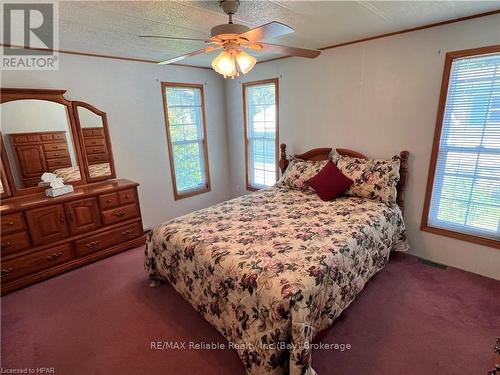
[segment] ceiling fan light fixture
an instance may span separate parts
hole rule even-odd
[[[255,66],[256,62],[256,58],[250,55],[243,51],[240,51],[236,56],[235,58],[241,73],[246,74]]]
[[[224,78],[230,77],[233,78],[239,75],[237,70],[234,56],[230,53],[226,51],[223,51],[213,60],[211,65],[214,70],[218,73],[224,76]]]

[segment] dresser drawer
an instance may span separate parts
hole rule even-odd
[[[32,254],[17,258],[10,261],[2,262],[1,271],[1,277],[2,283],[16,279],[29,274],[35,273],[71,260],[73,257],[71,249],[71,244],[67,244],[55,247]]]
[[[57,134],[53,134],[53,140],[58,141],[66,141],[66,134],[64,133],[55,133]]]
[[[100,138],[88,138],[84,140],[85,146],[104,146],[104,139]]]
[[[25,223],[23,215],[20,211],[17,213],[9,214],[1,216],[1,233],[3,237],[5,234],[20,230],[25,229]]]
[[[42,140],[41,139],[40,135],[36,134],[24,134],[22,135],[13,135],[11,136],[13,141],[13,143],[22,143],[39,142]]]
[[[71,160],[68,158],[62,158],[58,159],[51,159],[47,160],[47,165],[49,169],[61,168],[66,167],[71,167]]]
[[[102,209],[106,209],[116,207],[120,205],[118,193],[117,192],[113,192],[113,193],[99,195],[99,204],[101,208]]]
[[[108,158],[106,154],[104,153],[102,154],[93,154],[87,155],[89,163],[90,162],[104,162],[108,160]]]
[[[51,134],[41,134],[40,136],[42,141],[52,141],[53,139],[53,135]]]
[[[106,152],[106,150],[104,146],[89,146],[85,148],[88,155],[93,154],[107,153]]]
[[[41,180],[40,178],[37,178],[33,179],[23,179],[23,184],[25,188],[32,187],[37,187]]]
[[[92,137],[93,135],[93,129],[91,128],[82,128],[82,132],[84,137]]]
[[[135,203],[136,202],[136,198],[135,189],[129,189],[127,190],[123,190],[118,192],[120,204],[126,205],[125,204]]]
[[[95,252],[100,251],[138,237],[143,234],[141,223],[134,223],[132,224],[126,225],[110,231],[97,235],[91,236],[81,240],[75,241],[75,248],[77,256],[81,257]]]
[[[139,216],[138,210],[136,204],[119,207],[111,210],[105,211],[102,214],[104,224],[107,225],[116,223],[122,221],[137,217]]]
[[[68,158],[69,158],[69,155],[67,150],[61,150],[59,151],[49,151],[45,152],[45,155],[46,159]]]
[[[30,247],[30,241],[27,232],[23,231],[18,233],[6,234],[8,235],[2,233],[1,244],[1,256],[3,257],[9,255],[18,251],[23,250]]]
[[[43,144],[43,147],[44,151],[50,151],[63,150],[67,150],[67,144],[65,143],[46,143],[48,144]]]

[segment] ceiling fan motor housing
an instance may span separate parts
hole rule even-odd
[[[244,25],[238,24],[234,24],[224,24],[215,26],[211,30],[211,37],[217,37],[221,39],[236,39],[234,37],[251,29]]]
[[[232,42],[237,42],[237,36],[250,30],[250,28],[244,25],[238,24],[234,24],[232,21],[232,15],[236,13],[240,4],[240,0],[223,0],[219,2],[219,3],[223,10],[229,17],[229,23],[215,26],[211,30],[211,34],[212,40],[219,43]],[[242,37],[242,42],[246,41]]]

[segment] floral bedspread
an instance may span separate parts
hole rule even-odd
[[[71,167],[66,167],[57,169],[52,172],[53,173],[57,175],[57,177],[59,177],[63,178],[64,182],[65,183],[73,181],[79,181],[81,178],[79,166],[73,166]]]
[[[158,226],[149,235],[145,252],[145,266],[150,278],[166,280],[236,347],[248,374],[316,374],[311,365],[311,349],[309,345],[317,332],[328,327],[353,300],[371,277],[386,265],[391,250],[407,250],[406,234],[401,212],[396,204],[387,204],[362,198],[343,197],[331,202],[322,202],[314,192],[294,190],[281,186],[246,195],[178,218]]]
[[[64,182],[79,181],[81,178],[79,166],[75,166],[71,167],[60,168],[55,170],[52,172],[59,177],[63,178]],[[100,163],[98,164],[93,164],[88,166],[91,179],[92,178],[106,176],[111,174],[110,165],[109,163]]]

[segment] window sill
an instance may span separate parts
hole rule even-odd
[[[257,187],[249,185],[246,186],[247,191],[251,191],[253,192],[268,188],[272,187],[274,185],[269,186],[265,186]]]
[[[423,224],[421,227],[421,231],[427,232],[452,238],[460,240],[474,243],[495,248],[500,250],[500,241],[498,240],[482,237],[477,236],[449,230],[440,228],[433,227]]]
[[[179,193],[175,191],[174,192],[174,198],[176,201],[182,199],[191,197],[211,191],[210,187],[207,186],[199,189],[193,190],[183,193]]]
[[[252,186],[248,186],[246,187],[247,191],[249,191],[254,192],[259,190],[262,188],[257,188]]]

